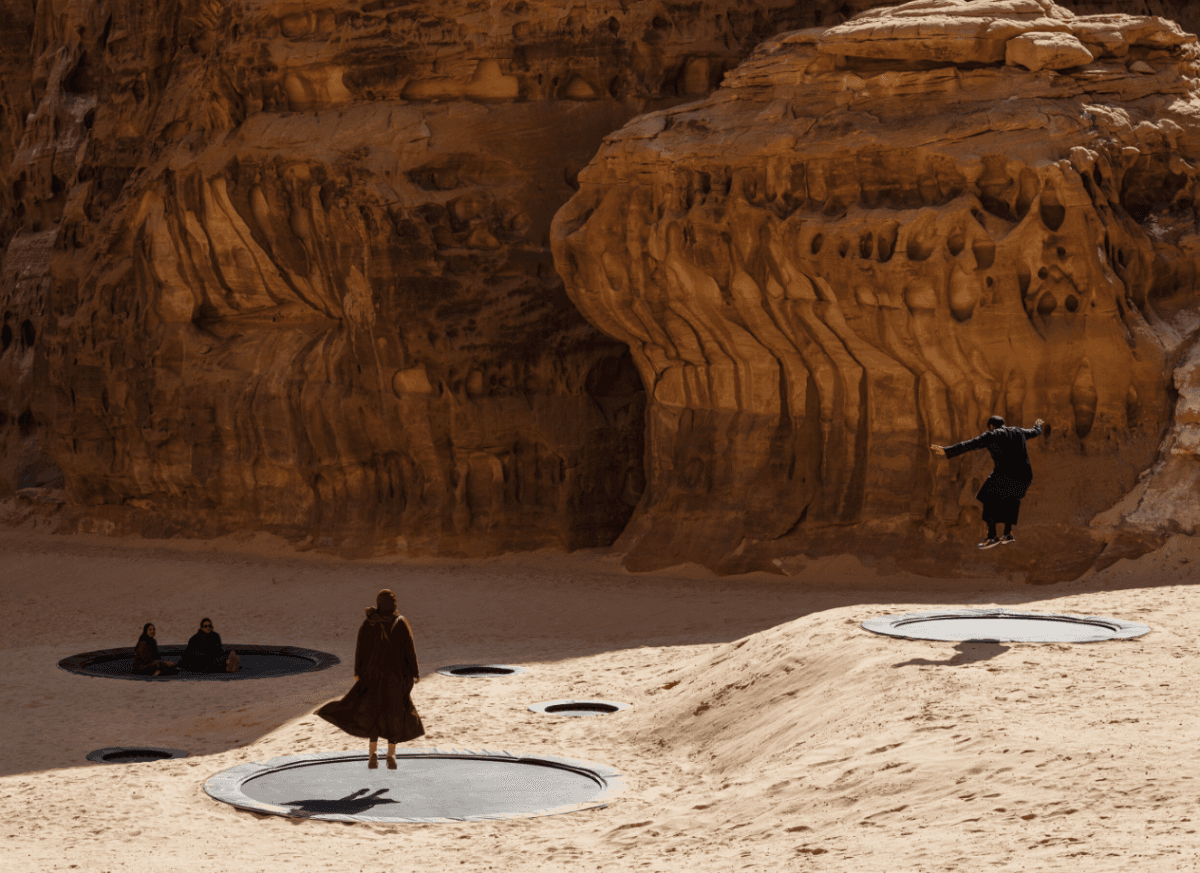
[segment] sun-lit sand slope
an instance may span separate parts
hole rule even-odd
[[[2,533],[0,545],[0,871],[46,871],[326,871],[797,870],[862,871],[1195,869],[1200,707],[1197,696],[1200,543],[1180,537],[1157,552],[1074,583],[1034,588],[998,579],[940,580],[880,575],[847,558],[815,562],[787,577],[716,578],[690,567],[634,577],[604,552],[528,554],[484,561],[352,562],[291,552],[266,540],[180,543]],[[296,753],[362,748],[310,713],[350,685],[354,636],[364,609],[381,586],[392,587],[414,629],[423,677],[414,694],[429,734],[409,745],[505,749],[588,759],[618,768],[629,784],[624,795],[608,809],[526,820],[448,825],[350,825],[249,814],[212,800],[201,789],[206,777],[236,764]],[[283,679],[214,683],[147,683],[84,678],[56,669],[59,657],[134,643],[144,621],[155,621],[161,643],[185,642],[205,614],[228,643],[294,644],[334,652],[344,663],[328,671]],[[1079,645],[925,643],[875,636],[858,625],[871,616],[933,607],[990,605],[1113,616],[1149,624],[1153,633],[1131,641]],[[633,708],[605,718],[567,719],[530,714],[529,703],[582,696],[625,701]],[[187,749],[192,757],[157,763],[96,766],[83,758],[92,749],[129,743]],[[472,661],[527,665],[524,676],[483,681],[439,676],[436,667]]]

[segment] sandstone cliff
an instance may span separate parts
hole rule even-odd
[[[91,530],[203,535],[256,527],[340,549],[433,550],[478,554],[555,544],[570,548],[612,542],[642,493],[643,391],[625,348],[588,324],[566,298],[547,245],[549,224],[604,135],[640,112],[706,93],[762,38],[784,28],[841,21],[824,4],[616,2],[596,5],[226,2],[202,0],[161,4],[45,0],[7,7],[17,22],[9,42],[30,39],[28,63],[6,50],[5,112],[20,141],[0,143],[0,159],[9,169],[4,243],[3,459],[0,490],[68,503],[67,521]]]
[[[601,333],[569,300],[549,253],[550,222],[605,136],[639,114],[705,96],[763,40],[796,28],[830,27],[881,4],[876,0],[703,0],[699,4],[643,0],[567,6],[519,2],[446,4],[183,0],[152,4],[112,0],[0,1],[0,368],[0,493],[19,520],[39,501],[67,504],[55,518],[63,529],[206,535],[246,529],[268,529],[322,548],[480,553],[553,544],[569,548],[611,542],[623,529],[644,490],[644,457],[659,474],[678,452],[646,432],[644,390],[623,335]],[[1167,15],[1196,30],[1200,11],[1182,0],[1072,5]],[[680,555],[724,567],[725,544],[696,552],[704,526],[682,537]],[[1135,403],[1150,428],[1170,402],[1160,386]],[[1154,457],[1147,447],[1123,461],[1122,483]],[[917,493],[871,499],[925,505]],[[866,41],[860,22],[844,38]]]
[[[1124,496],[1156,458],[1173,413],[1175,385],[1191,386],[1195,364],[1173,376],[1180,349],[1196,326],[1197,171],[1200,161],[1199,52],[1195,38],[1164,18],[1109,15],[1079,17],[1047,0],[922,0],[861,15],[840,27],[784,34],[765,43],[707,100],[644,115],[608,137],[554,226],[555,257],[572,299],[591,322],[629,345],[648,392],[647,492],[621,543],[633,569],[692,559],[725,571],[784,566],[786,555],[846,550],[898,558],[908,566],[972,566],[980,522],[973,495],[991,464],[984,453],[948,463],[928,449],[976,435],[993,412],[1025,426],[1044,416],[1052,432],[1030,444],[1037,479],[1022,512],[1021,547],[982,559],[1042,579],[1070,577],[1084,568],[1136,520],[1111,517],[1089,530],[1091,520]],[[1162,472],[1174,489],[1157,493],[1146,475],[1142,510],[1173,516],[1172,501],[1195,493],[1194,478]],[[1170,438],[1195,464],[1196,441],[1190,432]],[[1192,397],[1176,428],[1195,420]]]

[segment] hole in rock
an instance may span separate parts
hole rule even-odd
[[[928,259],[931,255],[933,251],[933,246],[915,234],[908,239],[906,251],[908,259],[912,261],[923,261]]]
[[[989,276],[985,278],[986,287],[990,288],[993,287],[994,283],[993,277]]]
[[[977,269],[989,269],[994,264],[996,247],[994,242],[989,239],[977,239],[972,244],[972,248],[976,263]]]
[[[892,258],[898,236],[899,224],[894,222],[879,230],[878,239],[878,250],[879,260],[886,263]]]
[[[1066,256],[1066,249],[1060,245],[1056,250],[1058,257],[1062,258]]]
[[[844,258],[847,256],[849,249],[849,245],[848,241],[844,240],[839,241],[838,247],[838,251],[839,257]]]
[[[874,242],[873,235],[869,232],[860,238],[859,245],[859,254],[861,258],[866,259],[870,258],[874,247]]]
[[[810,250],[813,255],[817,255],[822,249],[824,241],[824,235],[821,233],[817,233],[812,239],[810,245]]]
[[[1047,278],[1048,274],[1048,271],[1044,266],[1037,271],[1038,278],[1043,280]]]
[[[1065,308],[1070,312],[1076,312],[1079,306],[1079,299],[1074,295],[1068,295],[1064,301]]]
[[[63,88],[69,92],[77,94],[89,93],[95,89],[95,85],[89,66],[86,52],[81,56],[73,69],[63,80]]]
[[[5,324],[0,330],[0,353],[7,350],[12,343],[13,339],[13,332],[11,326]]]
[[[1065,209],[1058,201],[1056,195],[1052,189],[1047,189],[1042,195],[1040,207],[1040,215],[1043,223],[1050,231],[1058,231],[1061,227],[1065,220]]]
[[[27,347],[31,347],[34,343],[36,334],[31,321],[27,319],[20,324],[22,342]]]
[[[1045,317],[1053,313],[1057,307],[1057,302],[1052,294],[1044,294],[1039,300],[1037,306],[1037,311],[1041,316]]]
[[[965,236],[961,228],[947,238],[947,248],[951,256],[957,257],[963,250],[965,246]]]
[[[654,16],[651,23],[653,28],[656,30],[666,30],[670,28],[670,23],[664,18],[660,16]]]
[[[35,425],[35,421],[31,411],[27,409],[17,419],[19,432],[22,437],[28,436],[34,429]]]

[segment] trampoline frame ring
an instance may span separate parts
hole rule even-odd
[[[243,644],[224,644],[224,648],[236,650],[239,654],[276,654],[308,660],[313,666],[295,673],[279,674],[250,674],[239,671],[232,673],[194,673],[184,672],[168,676],[150,676],[135,674],[106,674],[90,672],[85,668],[89,662],[103,657],[132,657],[136,647],[123,647],[92,651],[66,657],[57,662],[58,669],[91,678],[148,681],[203,681],[245,679],[279,678],[324,670],[341,663],[340,657],[327,652],[292,646],[278,646]],[[184,644],[159,646],[160,657],[168,655],[182,655],[187,648]]]
[[[584,700],[556,700],[537,703],[529,706],[529,711],[541,714],[564,717],[588,717],[581,714],[571,714],[547,711],[548,707],[561,705],[584,704],[600,704],[616,708],[609,712],[597,711],[586,715],[610,715],[631,708],[631,704],[605,700],[593,699]]]
[[[274,771],[309,765],[328,760],[367,761],[368,753],[363,751],[341,751],[277,757],[264,762],[253,762],[236,766],[215,774],[205,781],[202,789],[212,798],[249,812],[326,821],[378,823],[390,824],[405,823],[430,824],[509,820],[554,815],[583,810],[605,808],[621,794],[625,786],[624,778],[613,768],[601,764],[562,757],[539,754],[524,755],[500,750],[440,749],[436,747],[396,749],[396,757],[470,758],[521,763],[525,762],[569,770],[592,779],[604,789],[598,796],[590,800],[530,812],[488,814],[448,818],[430,817],[414,817],[402,818],[373,816],[366,814],[311,813],[254,800],[242,792],[241,785]]]
[[[940,619],[1008,618],[1048,620],[1070,624],[1098,626],[1106,629],[1103,635],[1098,633],[1091,638],[1079,638],[1068,640],[1045,640],[1069,644],[1111,641],[1136,638],[1149,632],[1153,629],[1146,625],[1108,617],[1073,614],[1060,614],[1025,612],[999,608],[949,609],[913,612],[870,619],[862,622],[861,627],[875,633],[909,640],[957,642],[1035,642],[1039,641],[988,638],[968,639],[933,638],[925,636],[913,636],[903,632],[904,626]]]
[[[169,760],[188,757],[189,753],[183,750],[141,746],[123,746],[98,749],[91,752],[86,756],[87,760],[103,764],[152,763],[156,761],[138,762],[114,761],[105,760],[105,756],[119,752],[154,752],[169,753],[164,757],[157,760]]]
[[[505,664],[458,664],[439,668],[436,672],[442,675],[450,676],[454,678],[481,679],[488,679],[503,678],[527,672],[526,668]],[[466,668],[491,668],[502,669],[512,672],[500,673],[481,673],[474,675],[463,675],[454,673],[453,671]]]

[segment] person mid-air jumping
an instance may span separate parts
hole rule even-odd
[[[993,457],[994,469],[975,496],[983,505],[983,519],[988,528],[987,539],[978,545],[980,549],[987,549],[1003,543],[1013,543],[1012,527],[1017,523],[1020,501],[1024,496],[1033,476],[1025,440],[1042,434],[1044,421],[1039,418],[1031,429],[1005,425],[1002,416],[993,415],[987,421],[987,431],[974,438],[946,447],[932,444],[931,449],[938,455],[948,458],[985,447]],[[997,535],[997,523],[1005,524],[1003,538]]]

